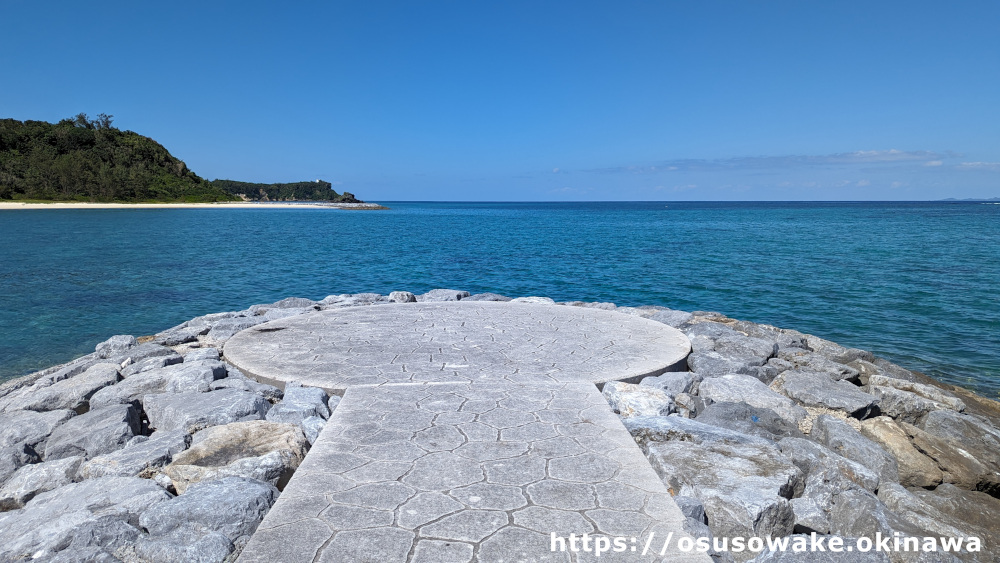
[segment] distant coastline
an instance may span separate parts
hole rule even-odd
[[[20,202],[0,201],[0,210],[8,210],[27,209],[31,210],[58,209],[139,209],[190,208],[234,208],[257,209],[266,208],[270,209],[281,208],[316,208],[354,210],[382,210],[390,208],[374,203],[335,203],[319,201],[301,202],[244,202],[240,201],[228,202],[193,203],[108,203],[64,202],[26,203]]]

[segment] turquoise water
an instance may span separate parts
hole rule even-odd
[[[715,310],[737,318],[801,330],[847,345],[871,350],[905,366],[997,396],[1000,381],[1000,205],[908,203],[390,203],[391,211],[342,211],[307,209],[0,210],[0,380],[82,355],[111,334],[150,334],[201,314],[236,309],[293,295],[319,299],[329,294],[407,290],[417,293],[438,287],[520,296],[541,294],[560,300],[612,301],[621,305],[656,304],[687,310]]]

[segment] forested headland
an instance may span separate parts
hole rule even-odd
[[[0,119],[0,200],[96,202],[167,202],[282,201],[295,200],[357,202],[352,193],[336,193],[329,182],[322,181],[281,184],[258,184],[228,180],[207,181],[189,170],[184,162],[171,155],[167,149],[152,139],[131,131],[122,131],[112,125],[112,115],[99,114],[94,120],[82,114],[54,123],[28,120]]]

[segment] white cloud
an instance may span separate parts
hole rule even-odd
[[[1000,170],[1000,162],[964,162],[958,165],[959,168],[969,169],[990,170]]]
[[[933,161],[928,161],[924,163],[924,166],[931,167],[939,167],[943,165],[943,161],[941,160],[931,160]]]
[[[863,180],[859,180],[856,184],[858,187],[862,187],[869,186],[871,182],[870,181],[866,179],[861,179]]]

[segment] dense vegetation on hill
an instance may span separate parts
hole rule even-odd
[[[268,184],[244,182],[222,179],[211,181],[213,185],[222,189],[228,193],[244,199],[259,201],[330,201],[348,203],[360,202],[349,192],[339,194],[332,189],[332,183],[319,180],[308,182]]]
[[[94,120],[83,113],[56,123],[0,119],[0,200],[82,201],[89,202],[206,202],[244,200],[264,201],[309,200],[356,202],[353,194],[334,192],[329,182],[303,182],[287,184],[257,184],[227,180],[207,181],[195,174],[156,141],[131,131],[122,131],[112,126],[112,116],[101,114]]]
[[[85,201],[100,202],[182,201],[189,202],[223,201],[235,199],[232,195],[202,179],[155,141],[131,131],[121,131],[111,125],[111,116],[102,114],[92,121],[83,113],[74,118],[63,120],[55,124],[39,121],[20,121],[12,119],[0,119],[0,199]]]

